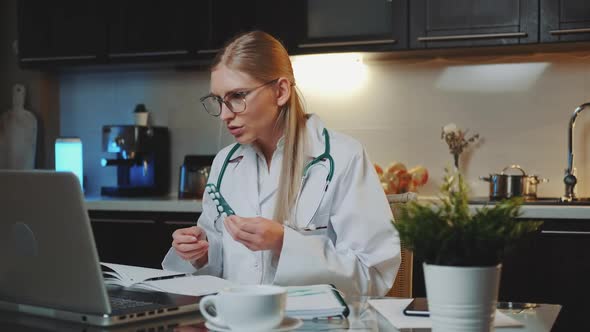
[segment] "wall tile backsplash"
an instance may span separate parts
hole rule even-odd
[[[308,112],[318,114],[330,128],[349,134],[363,143],[373,161],[385,166],[394,160],[404,162],[409,168],[420,163],[430,170],[430,182],[419,190],[426,195],[436,193],[444,168],[452,162],[447,146],[440,138],[441,127],[450,122],[480,134],[483,138],[478,147],[462,157],[462,165],[475,196],[487,196],[488,183],[478,180],[479,176],[502,171],[503,166],[518,163],[529,173],[548,178],[550,183],[539,184],[539,196],[559,196],[563,194],[562,178],[566,164],[566,133],[570,116],[577,105],[590,100],[590,57],[580,53],[560,53],[511,56],[438,58],[432,59],[364,59],[363,79],[354,89],[343,92],[323,91],[320,83],[306,86],[304,78],[296,84],[304,95]],[[60,78],[61,136],[80,136],[84,145],[84,161],[88,195],[98,195],[101,186],[115,185],[116,180],[115,169],[100,167],[100,158],[109,156],[101,150],[101,127],[107,124],[132,124],[134,104],[144,103],[152,113],[155,125],[168,126],[171,133],[172,155],[171,196],[176,194],[179,168],[185,154],[213,154],[233,140],[218,119],[211,117],[202,110],[198,99],[209,92],[209,73],[205,71],[185,72],[163,71],[64,72]],[[581,196],[590,196],[590,110],[586,110],[577,119],[575,137],[575,163],[578,179],[577,193]],[[339,70],[327,72],[314,70],[318,81]]]

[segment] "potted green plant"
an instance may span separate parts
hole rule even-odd
[[[409,203],[402,207],[394,225],[399,233],[400,239],[414,254],[415,259],[423,262],[427,296],[434,331],[490,331],[492,327],[497,299],[503,257],[512,249],[519,240],[536,231],[543,222],[518,220],[522,199],[516,198],[502,201],[493,206],[473,209],[468,206],[468,189],[464,179],[458,168],[446,169],[444,180],[440,192],[440,200],[425,203],[418,201]],[[464,135],[455,135],[464,139]],[[457,165],[458,155],[454,161]]]

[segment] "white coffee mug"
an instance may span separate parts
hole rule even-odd
[[[136,112],[135,114],[134,112],[135,120],[135,125],[138,126],[146,126],[148,125],[149,117],[149,112]]]
[[[233,331],[261,331],[270,330],[280,325],[284,317],[287,295],[286,289],[282,287],[266,285],[244,285],[230,288],[223,290],[216,295],[207,296],[201,299],[200,304],[200,311],[205,318],[212,323],[221,327],[228,327]],[[212,306],[215,310],[215,316],[208,311]]]

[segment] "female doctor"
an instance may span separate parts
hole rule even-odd
[[[203,211],[196,226],[175,230],[171,247],[162,264],[164,269],[217,276],[241,284],[274,284],[286,286],[331,283],[348,295],[385,295],[392,286],[400,263],[400,240],[391,223],[393,217],[376,173],[361,144],[350,137],[326,128],[317,116],[305,113],[297,90],[289,56],[280,42],[264,32],[256,31],[235,37],[215,57],[211,72],[211,93],[201,99],[206,111],[213,116],[219,116],[237,142],[221,150],[214,160],[209,178],[236,215],[219,212],[213,199],[206,193],[203,199]]]

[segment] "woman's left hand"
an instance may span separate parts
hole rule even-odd
[[[233,239],[243,244],[249,249],[253,251],[266,250],[272,250],[275,255],[279,255],[282,249],[283,243],[284,230],[283,225],[275,221],[260,217],[246,218],[233,215],[226,218],[224,222],[226,228]]]

